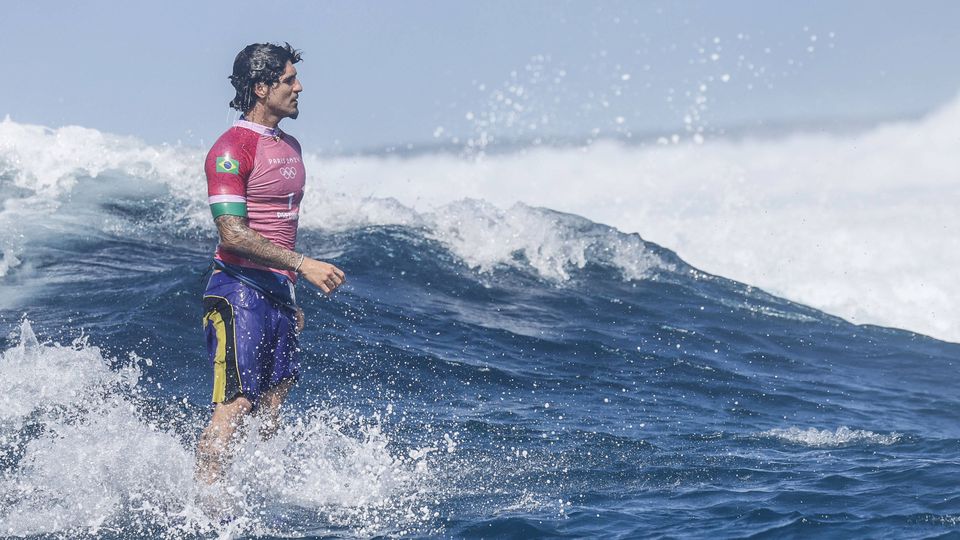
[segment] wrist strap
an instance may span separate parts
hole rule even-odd
[[[297,264],[294,269],[294,272],[299,272],[299,270],[305,258],[305,254],[300,254],[300,258],[298,263]]]

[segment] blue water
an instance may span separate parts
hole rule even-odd
[[[519,251],[487,272],[471,267],[422,226],[364,226],[335,231],[312,227],[301,229],[299,248],[325,256],[347,272],[348,284],[330,299],[302,284],[298,293],[309,323],[301,338],[303,375],[284,412],[285,429],[274,440],[247,439],[227,480],[236,504],[235,521],[224,526],[196,511],[200,489],[192,482],[192,449],[207,418],[211,378],[200,326],[200,296],[215,241],[212,228],[193,228],[177,217],[184,199],[134,177],[105,176],[61,197],[59,211],[20,224],[29,240],[1,281],[0,406],[0,534],[31,537],[358,537],[381,536],[483,538],[588,537],[725,537],[910,538],[960,537],[960,394],[956,389],[960,346],[901,330],[857,325],[691,267],[670,250],[584,219],[543,209],[530,210],[572,231],[572,238],[602,238],[583,268],[567,264],[565,281],[543,277]],[[632,242],[658,262],[640,278],[629,278],[601,253]],[[0,184],[8,201],[24,195],[7,175]]]

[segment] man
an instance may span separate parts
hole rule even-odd
[[[294,251],[305,174],[299,142],[277,127],[282,118],[298,118],[298,96],[303,89],[294,66],[302,56],[288,44],[281,46],[267,43],[249,45],[237,55],[230,79],[237,93],[230,105],[244,115],[219,138],[207,155],[205,166],[210,207],[221,239],[214,257],[215,269],[204,294],[204,323],[208,352],[214,368],[213,400],[215,404],[211,422],[203,432],[197,448],[197,477],[208,484],[219,480],[231,454],[231,446],[244,417],[252,412],[263,417],[266,436],[275,431],[280,407],[298,374],[297,335],[304,325],[303,312],[297,307],[293,287],[299,274],[329,295],[345,281],[344,273],[334,266]]]

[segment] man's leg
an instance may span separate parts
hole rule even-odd
[[[197,449],[197,462],[196,475],[197,479],[207,484],[213,484],[221,478],[225,468],[232,456],[232,448],[238,428],[252,408],[251,402],[241,395],[228,402],[215,404],[213,415],[209,424],[202,434]]]
[[[263,360],[271,366],[270,381],[273,386],[264,392],[259,403],[256,413],[261,420],[260,436],[263,440],[270,439],[278,430],[280,409],[298,376],[298,335],[302,327],[302,310],[291,313],[285,308],[277,306],[271,314],[271,338],[273,345],[268,358]]]
[[[256,414],[260,417],[262,422],[260,433],[262,439],[268,439],[274,435],[279,427],[279,418],[280,408],[293,385],[295,379],[286,379],[274,387],[266,391],[262,397]]]

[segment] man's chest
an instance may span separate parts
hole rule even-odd
[[[302,193],[305,183],[305,168],[300,154],[293,148],[281,142],[263,145],[258,149],[253,169],[247,183],[247,198],[259,199],[289,198],[292,194],[297,200],[302,197]]]

